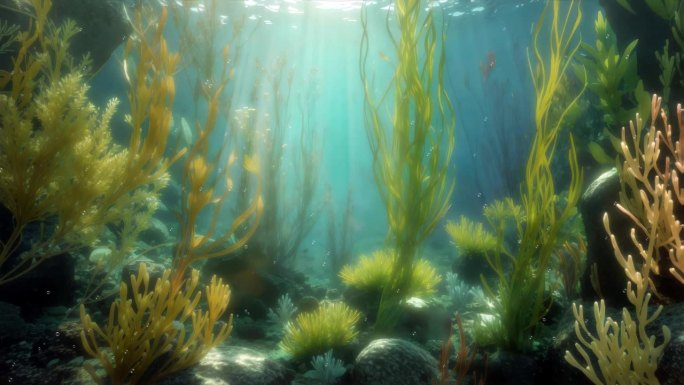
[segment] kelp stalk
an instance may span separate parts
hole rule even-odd
[[[366,12],[362,14],[363,36],[361,46],[360,70],[365,92],[365,124],[373,158],[374,177],[386,209],[389,230],[387,244],[396,250],[396,256],[392,269],[392,279],[383,291],[375,326],[377,331],[386,331],[392,328],[400,314],[399,304],[403,300],[410,282],[415,257],[421,244],[430,234],[447,211],[453,186],[446,174],[454,146],[454,126],[453,109],[443,86],[443,78],[445,61],[444,30],[440,33],[434,21],[432,11],[424,12],[422,0],[396,0],[394,8],[399,36],[392,33],[388,15],[387,29],[394,45],[397,60],[392,78],[379,99],[373,96],[366,68],[369,49],[368,22]],[[391,116],[384,116],[389,109]]]

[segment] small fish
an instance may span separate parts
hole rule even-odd
[[[386,62],[390,62],[390,58],[384,53],[385,52],[379,51],[379,55],[380,59]]]

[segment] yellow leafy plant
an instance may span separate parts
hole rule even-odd
[[[341,347],[350,343],[358,334],[356,326],[361,316],[360,312],[351,308],[342,302],[330,302],[322,304],[314,311],[299,314],[293,322],[289,322],[285,328],[285,334],[279,345],[285,351],[297,359],[305,359],[315,355],[324,353],[331,349]]]
[[[150,293],[144,267],[131,281],[132,300],[127,298],[128,288],[122,283],[120,297],[111,307],[107,327],[99,328],[81,306],[81,318],[84,325],[84,345],[89,353],[99,358],[112,382],[129,384],[154,381],[198,362],[212,348],[223,341],[230,332],[230,321],[214,333],[220,317],[225,312],[230,296],[229,287],[213,277],[206,289],[207,312],[196,310],[202,296],[196,290],[200,274],[195,270],[188,271],[191,265],[200,260],[224,256],[242,248],[258,225],[263,205],[258,189],[250,205],[236,216],[226,229],[222,225],[222,206],[232,190],[232,182],[229,171],[238,161],[234,154],[228,154],[224,167],[221,163],[221,150],[216,154],[210,153],[209,143],[221,114],[219,101],[233,74],[228,47],[224,47],[223,54],[217,57],[223,64],[221,73],[211,87],[204,87],[199,95],[207,109],[202,122],[198,117],[194,123],[194,140],[187,149],[182,166],[182,194],[178,245],[174,247],[173,267],[164,273]],[[168,126],[171,119],[171,104],[167,105],[158,100],[171,101],[162,92],[176,89],[172,73],[163,70],[179,54],[170,52],[163,34],[167,17],[167,7],[162,6],[160,14],[155,8],[146,8],[141,5],[135,9],[132,20],[133,34],[124,47],[124,71],[130,87],[129,97],[133,106],[128,120],[132,122],[147,122],[148,127]],[[252,157],[246,156],[242,161],[243,175],[258,176],[260,166]],[[123,356],[111,361],[107,361],[98,345],[101,339],[114,351],[123,352]],[[209,217],[206,226],[200,228],[201,216],[206,213]],[[238,229],[245,231],[237,237],[233,237]],[[96,382],[102,381],[91,371]],[[132,147],[146,145],[139,143],[132,143]],[[157,354],[157,361],[149,358]],[[138,323],[142,318],[148,323]]]
[[[150,217],[157,207],[159,191],[168,183],[167,168],[181,153],[166,158],[168,131],[168,105],[173,103],[175,92],[167,77],[175,71],[176,55],[166,55],[156,61],[149,60],[144,71],[154,68],[159,84],[140,84],[131,97],[134,104],[129,122],[133,130],[128,148],[119,147],[112,142],[109,123],[116,109],[117,100],[112,100],[101,111],[89,101],[80,66],[76,67],[68,52],[69,39],[78,31],[72,22],[60,27],[51,27],[46,18],[52,4],[52,0],[32,0],[26,2],[32,19],[28,29],[17,35],[18,48],[9,71],[0,69],[0,203],[12,213],[13,230],[0,245],[0,285],[19,278],[53,256],[73,251],[92,244],[108,225],[117,227],[118,246],[111,259],[116,264],[128,253],[139,233],[148,226]],[[24,237],[28,227],[40,228],[39,232],[28,241]],[[22,246],[29,246],[20,256],[16,253]],[[153,111],[154,119],[148,119]]]
[[[86,313],[83,304],[80,309],[83,326],[81,341],[86,352],[99,360],[113,385],[128,384],[154,383],[174,373],[197,363],[212,348],[225,340],[232,330],[232,316],[215,331],[215,326],[227,308],[230,298],[230,288],[214,276],[206,289],[207,311],[198,308],[202,293],[196,290],[199,282],[199,272],[194,269],[180,291],[174,291],[171,280],[172,270],[167,270],[155,281],[153,289],[150,284],[150,275],[145,265],[141,262],[137,275],[130,276],[130,286],[122,281],[119,292],[120,296],[111,304],[108,324],[102,328]],[[103,339],[111,350],[111,354],[97,345],[99,339]],[[93,377],[98,378],[91,367],[87,367]]]
[[[487,253],[496,250],[498,246],[498,242],[495,236],[484,228],[483,224],[469,220],[466,216],[460,216],[460,222],[448,221],[444,228],[451,239],[460,251],[460,258],[484,257]]]
[[[340,277],[345,284],[365,291],[380,292],[391,282],[393,265],[397,262],[396,253],[390,250],[377,250],[370,255],[362,255],[356,265],[347,265],[343,267],[339,274]],[[432,266],[428,260],[420,259],[415,262],[411,271],[410,278],[406,291],[402,294],[403,298],[408,298],[413,296],[420,297],[430,296],[434,293],[436,285],[441,282],[441,278],[434,266]]]
[[[485,293],[493,300],[501,323],[491,331],[496,343],[501,348],[517,351],[524,351],[532,348],[531,337],[547,310],[547,279],[544,273],[550,266],[563,225],[572,215],[580,195],[583,175],[578,163],[574,142],[571,135],[568,156],[570,179],[566,202],[559,208],[556,204],[558,199],[552,167],[559,136],[566,121],[567,115],[583,92],[562,97],[568,104],[558,103],[558,97],[572,58],[579,49],[579,42],[575,37],[582,17],[580,2],[574,0],[567,2],[547,2],[533,31],[531,55],[529,62],[535,93],[535,107],[534,112],[535,134],[526,166],[524,182],[521,187],[521,211],[525,216],[515,220],[518,239],[517,249],[514,254],[502,247],[486,257],[496,276],[495,280],[482,280]],[[505,232],[504,221],[492,221],[495,235],[503,243]],[[541,40],[542,31],[548,32],[548,45],[542,49]]]

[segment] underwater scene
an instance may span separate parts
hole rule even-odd
[[[678,180],[684,169],[684,0],[0,0],[0,384],[205,385],[623,385],[684,384],[684,188]]]

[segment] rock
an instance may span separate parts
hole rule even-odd
[[[581,287],[581,296],[584,301],[592,302],[600,298],[591,282],[591,270],[594,263],[598,272],[600,291],[606,302],[612,306],[622,306],[627,304],[626,297],[623,292],[626,286],[626,277],[622,268],[616,260],[612,246],[603,224],[603,216],[606,211],[609,215],[611,230],[616,236],[619,244],[624,247],[623,252],[633,253],[633,248],[627,247],[633,243],[629,238],[629,228],[632,227],[631,222],[625,215],[617,210],[615,204],[619,199],[620,184],[617,170],[613,168],[593,181],[582,196],[579,206],[587,236],[587,254],[586,267],[580,281]]]
[[[534,385],[538,383],[535,379],[539,367],[534,358],[528,355],[517,353],[513,353],[500,350],[488,357],[487,368],[487,383],[501,385]]]
[[[297,308],[300,313],[309,312],[316,310],[319,306],[319,299],[313,296],[308,295],[302,297],[297,303]]]
[[[280,385],[289,384],[294,375],[292,371],[284,367],[279,363],[269,358],[265,354],[249,348],[226,345],[222,345],[212,351],[197,365],[170,378],[160,381],[158,385]]]
[[[438,378],[437,361],[428,352],[411,342],[400,339],[376,339],[368,344],[358,355],[351,373],[351,383],[355,385],[431,385],[433,380]]]
[[[428,301],[415,297],[411,297],[402,303],[402,311],[397,329],[401,335],[409,336],[412,341],[422,344],[426,343],[429,339],[438,339],[444,336],[444,325],[450,325],[451,312],[446,310],[435,301]]]
[[[74,320],[70,320],[64,322],[56,327],[47,329],[33,337],[32,346],[31,361],[40,367],[49,367],[50,362],[56,360],[60,362],[68,362],[81,355],[85,355],[80,338],[80,332],[82,329],[80,321]]]
[[[87,53],[91,56],[94,72],[98,69],[110,58],[111,54],[124,40],[130,32],[130,26],[125,19],[123,12],[124,0],[61,0],[54,2],[49,14],[50,19],[58,25],[69,19],[74,21],[81,31],[73,37],[70,43],[70,52],[77,60]],[[11,24],[17,24],[25,28],[26,18],[22,12],[12,12],[6,10],[18,8],[13,0],[0,0],[0,6],[6,7],[3,11],[3,20],[7,20]],[[7,64],[14,53],[7,55],[0,55],[1,68],[7,68]]]
[[[0,286],[0,301],[5,301],[16,305],[20,307],[24,318],[29,321],[41,314],[42,308],[52,306],[72,306],[75,302],[75,259],[69,254],[60,254],[47,259],[31,271],[15,280]],[[8,267],[12,263],[10,258]]]
[[[149,289],[152,290],[153,289],[157,279],[163,275],[163,272],[169,268],[161,264],[155,262],[149,259],[142,257],[125,265],[122,269],[121,277],[121,281],[127,283],[125,284],[130,285],[130,281],[132,274],[137,276],[139,269],[140,263],[145,263],[146,269],[150,277]]]
[[[288,267],[264,262],[263,257],[257,254],[243,253],[229,258],[216,258],[207,260],[202,268],[203,276],[208,280],[211,275],[217,275],[230,285],[232,293],[228,311],[237,314],[245,314],[255,319],[265,319],[269,308],[275,308],[281,295],[287,293],[297,304],[299,299],[311,293],[312,289],[306,282],[306,276]]]
[[[268,325],[262,320],[254,320],[247,316],[235,314],[233,320],[233,330],[232,335],[237,338],[248,341],[262,340],[267,337],[267,332]]]
[[[652,324],[647,327],[647,331],[649,335],[655,335],[657,344],[662,343],[662,325],[668,326],[672,334],[670,342],[665,349],[662,357],[658,365],[657,376],[662,385],[676,385],[681,384],[684,377],[684,303],[678,303],[666,306],[660,316]],[[650,311],[655,310],[655,306],[651,304]]]
[[[475,254],[462,254],[457,256],[454,260],[452,267],[452,271],[458,275],[460,279],[470,286],[481,285],[481,276],[484,275],[487,279],[495,277],[495,273],[488,263],[484,254],[473,253]]]
[[[96,247],[91,251],[89,255],[88,260],[95,265],[102,263],[104,264],[111,255],[113,251],[107,247]]]
[[[21,318],[20,308],[9,303],[4,302],[0,302],[0,346],[6,346],[19,341],[25,337],[28,330],[28,326],[22,317]]]

